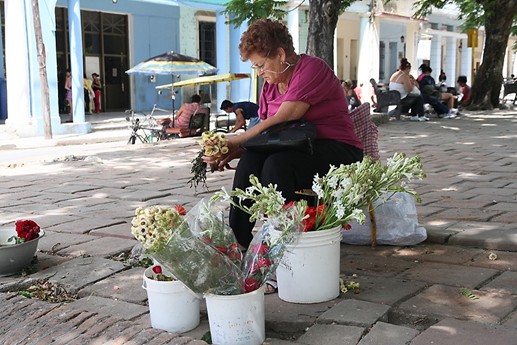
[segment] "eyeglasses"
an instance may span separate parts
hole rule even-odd
[[[269,70],[264,68],[266,62],[269,58],[270,51],[269,51],[265,58],[263,63],[259,65],[257,64],[252,65],[251,68],[258,71],[260,73],[268,72],[269,73],[279,74],[283,73],[289,69],[291,67],[295,65],[287,62],[282,62],[287,66],[281,71],[275,71]]]
[[[272,72],[264,69],[265,62],[266,62],[268,58],[271,51],[269,49],[268,53],[267,53],[263,63],[260,65],[254,64],[250,67],[253,69],[258,71],[259,72]]]

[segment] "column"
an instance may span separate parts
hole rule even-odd
[[[461,42],[461,47],[462,45],[461,52],[462,52],[461,56],[460,71],[460,75],[468,76],[467,77],[468,83],[470,86],[472,82],[471,79],[471,50],[467,45],[467,39],[462,39]]]
[[[445,61],[444,70],[447,76],[446,82],[448,86],[455,87],[457,78],[456,71],[457,49],[457,45],[458,41],[456,37],[447,37],[446,42],[446,49],[445,55],[446,59]]]
[[[376,22],[367,16],[365,17],[361,17],[360,22],[359,50],[358,71],[358,85],[363,84],[363,99],[369,102],[373,94],[373,90],[371,86],[370,79],[372,78],[379,82],[379,38]]]
[[[431,43],[430,66],[433,70],[432,75],[435,79],[437,81],[438,81],[438,77],[440,73],[441,67],[441,63],[442,41],[442,35],[438,34],[434,34]]]
[[[31,118],[29,97],[30,87],[29,80],[30,80],[27,42],[26,1],[4,1],[5,17],[5,44],[6,78],[9,92],[7,93],[8,117],[6,124],[17,129],[21,136],[30,136],[34,135],[34,131]]]
[[[85,123],[84,102],[83,79],[83,56],[82,33],[81,23],[80,0],[68,0],[68,11],[69,31],[70,58],[72,77],[72,92],[73,114],[74,123]]]
[[[250,73],[251,69],[251,65],[249,61],[243,62],[241,59],[238,47],[242,33],[246,31],[248,27],[247,24],[243,23],[237,28],[233,25],[229,26],[230,31],[229,35],[230,39],[229,47],[227,48],[230,53],[230,73]],[[250,79],[243,79],[241,80],[231,82],[231,100],[234,102],[252,99],[250,84]]]
[[[216,11],[216,58],[217,62],[218,74],[229,73],[228,64],[228,53],[232,50],[228,48],[228,41],[227,24],[225,24],[226,18],[222,11]],[[216,112],[219,112],[219,108],[222,101],[230,97],[228,91],[229,83],[217,83],[217,97],[215,101],[216,107]]]
[[[287,26],[290,33],[292,37],[294,46],[295,52],[299,53],[300,51],[300,43],[299,20],[299,12],[298,8],[288,8],[287,21]]]

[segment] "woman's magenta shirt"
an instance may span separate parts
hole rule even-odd
[[[303,54],[294,69],[286,94],[280,94],[277,85],[264,82],[259,103],[259,117],[263,119],[274,116],[283,102],[288,101],[300,101],[310,104],[309,108],[302,118],[316,126],[318,139],[332,139],[349,144],[362,149],[362,144],[355,134],[352,120],[348,112],[348,106],[343,89],[339,80],[323,59]]]

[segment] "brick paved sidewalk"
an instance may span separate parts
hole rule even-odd
[[[360,282],[361,292],[355,295],[349,292],[330,302],[312,305],[300,305],[283,302],[275,295],[266,295],[266,322],[267,344],[405,344],[470,344],[516,344],[517,331],[517,156],[515,152],[516,114],[509,111],[495,111],[488,113],[467,114],[452,120],[434,119],[430,122],[392,121],[379,127],[381,156],[383,160],[397,152],[421,156],[428,178],[414,183],[423,200],[417,207],[420,222],[428,231],[428,241],[413,247],[380,246],[375,250],[360,246],[341,245],[342,277]],[[0,277],[0,344],[55,343],[74,344],[73,339],[93,344],[116,343],[139,344],[152,337],[150,344],[203,344],[200,338],[209,329],[204,310],[201,325],[191,332],[178,336],[150,328],[145,292],[141,287],[143,269],[125,266],[120,254],[129,252],[136,242],[131,236],[129,223],[136,206],[183,203],[187,209],[223,186],[230,188],[233,171],[209,174],[208,189],[195,191],[187,186],[191,161],[198,149],[195,138],[165,141],[155,144],[67,147],[67,151],[45,150],[44,161],[33,158],[12,166],[6,161],[0,162],[0,224],[11,224],[18,219],[31,217],[47,232],[40,241],[37,267],[40,271],[27,277]],[[54,282],[78,294],[79,300],[61,305],[26,299],[9,292],[28,286],[39,279]],[[28,150],[3,148],[1,154],[24,155]],[[461,287],[471,292],[479,299],[473,300],[460,293]],[[490,253],[497,254],[497,260],[488,259]],[[454,334],[443,331],[450,328]]]

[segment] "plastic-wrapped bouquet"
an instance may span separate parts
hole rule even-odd
[[[228,153],[229,150],[226,144],[227,140],[224,134],[213,131],[204,131],[202,135],[200,143],[201,149],[196,157],[192,162],[191,172],[193,176],[188,182],[192,188],[192,186],[197,187],[198,184],[202,183],[206,188],[206,177],[207,163],[203,161],[202,157],[205,156],[219,158]]]
[[[250,220],[263,220],[263,225],[252,241],[241,265],[244,277],[245,292],[249,292],[259,288],[267,281],[276,270],[288,245],[294,241],[298,232],[302,231],[302,222],[305,217],[305,211],[308,204],[304,201],[287,205],[281,193],[274,185],[262,186],[256,177],[252,175],[250,178],[251,186],[245,190],[236,189],[229,193],[223,188],[212,197],[212,201],[219,200],[224,200],[250,214]],[[250,206],[245,206],[242,201],[253,198],[255,202]],[[276,230],[280,235],[273,234],[272,230]]]
[[[293,238],[292,233],[299,230],[297,225],[300,224],[304,212],[295,213],[296,207],[289,211],[291,215],[290,226],[283,224],[284,233],[280,238],[272,238],[266,233],[257,236],[244,258],[232,230],[224,222],[224,213],[221,205],[214,202],[208,202],[201,200],[192,210],[184,215],[179,213],[176,208],[165,209],[161,208],[137,209],[133,224],[132,232],[139,241],[143,243],[149,254],[175,277],[186,285],[193,291],[200,294],[207,293],[226,295],[239,294],[252,291],[262,286],[275,270],[279,263],[288,241]]]

